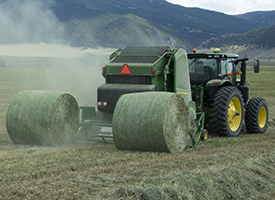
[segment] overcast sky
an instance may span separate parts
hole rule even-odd
[[[193,1],[187,0],[167,0],[167,1],[172,3],[181,5],[185,7],[197,7],[209,10],[215,11],[222,12],[226,14],[242,14],[247,12],[256,11],[260,11],[275,10],[275,4],[274,0],[227,0],[223,1],[219,0],[197,0]]]

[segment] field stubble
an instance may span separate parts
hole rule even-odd
[[[44,67],[40,68],[11,67],[9,68],[0,68],[0,169],[0,198],[7,199],[270,199],[274,196],[275,178],[275,149],[274,120],[275,96],[274,92],[275,78],[274,80],[275,70],[269,67],[256,74],[249,70],[247,79],[250,83],[250,97],[259,96],[265,98],[269,105],[270,116],[269,127],[266,133],[251,135],[244,132],[238,137],[228,138],[211,137],[206,142],[201,142],[194,151],[173,154],[161,153],[118,151],[113,144],[78,145],[59,147],[46,147],[19,145],[14,145],[9,138],[5,126],[5,117],[8,106],[13,97],[21,90],[39,89],[48,90],[57,90],[70,93],[76,97],[80,105],[86,104],[95,105],[96,99],[96,89],[103,81],[100,74],[100,68],[89,68],[85,67],[63,68]]]

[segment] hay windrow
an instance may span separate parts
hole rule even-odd
[[[162,92],[145,92],[141,93],[136,93],[124,95],[118,101],[114,112],[113,121],[113,132],[115,144],[118,149],[123,150],[151,151],[176,153],[184,150],[189,140],[188,136],[189,122],[189,111],[182,97],[174,93]]]
[[[12,141],[17,144],[42,145],[48,146],[66,144],[71,143],[75,138],[78,129],[79,119],[79,109],[78,104],[74,97],[69,94],[51,91],[22,91],[16,95],[9,106],[6,116],[6,127]]]

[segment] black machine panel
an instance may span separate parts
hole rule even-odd
[[[107,78],[108,84],[126,84],[148,84],[150,85],[152,81],[150,80],[152,79],[151,76],[140,76],[130,75],[132,76],[126,75],[107,75]]]
[[[148,91],[155,91],[157,86],[153,85],[147,85],[127,84],[102,84],[98,89],[98,110],[103,112],[106,113],[113,113],[116,103],[121,95],[129,93],[143,92]]]

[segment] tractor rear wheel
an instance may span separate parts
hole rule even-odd
[[[266,100],[262,98],[257,97],[255,98],[251,98],[248,103],[247,106],[247,108],[245,120],[246,129],[248,133],[263,133],[266,131],[268,122],[268,106]]]
[[[242,95],[240,91],[235,87],[222,87],[217,93],[215,97],[213,106],[212,115],[212,122],[215,133],[220,135],[223,136],[237,136],[241,133],[242,126],[244,119],[244,105]]]

